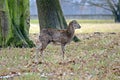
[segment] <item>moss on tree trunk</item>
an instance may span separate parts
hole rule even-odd
[[[61,30],[62,29],[66,29],[67,28],[67,24],[65,19],[60,5],[59,0],[36,0],[38,12],[39,22],[40,26],[40,30],[44,28],[53,28]],[[75,36],[73,39],[75,42],[80,40]]]
[[[29,21],[30,16],[29,12],[30,14],[29,9],[29,0],[1,0],[0,3],[0,46],[5,47],[9,46],[16,47],[33,47],[34,45],[32,41],[28,39],[30,38],[28,36],[29,32],[29,26],[30,28]]]

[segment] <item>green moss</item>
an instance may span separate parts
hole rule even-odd
[[[2,31],[2,27],[0,23],[0,45],[1,47],[2,45],[2,32],[1,34]],[[0,21],[1,23],[1,10],[0,12]]]
[[[29,21],[30,14],[29,9],[29,0],[24,0],[26,1],[20,0],[2,0],[0,3],[1,5],[2,3],[2,7],[0,4],[0,9],[4,10],[5,11],[5,15],[3,18],[2,16],[2,20],[5,16],[5,18],[7,20],[3,20],[5,21],[7,22],[3,25],[8,25],[6,26],[7,30],[6,32],[7,32],[6,36],[5,36],[2,34],[0,34],[0,45],[2,45],[2,43],[5,47],[9,46],[18,47],[23,47],[23,46],[27,47],[31,47],[35,46],[31,40],[30,41],[28,36],[29,30],[29,26],[30,28]],[[3,26],[0,26],[0,30],[2,32],[1,30],[3,30],[2,27]],[[4,36],[4,40],[3,38]],[[1,15],[0,17],[1,18]]]

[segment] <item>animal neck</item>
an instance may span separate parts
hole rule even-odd
[[[74,34],[75,30],[73,26],[71,25],[69,25],[67,29],[68,36],[71,36],[71,38]]]

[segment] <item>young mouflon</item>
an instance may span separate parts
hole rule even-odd
[[[50,42],[57,43],[61,44],[62,55],[64,59],[65,47],[65,46],[67,43],[71,43],[70,42],[74,36],[75,29],[79,29],[82,27],[76,22],[78,21],[74,20],[70,22],[67,28],[68,29],[63,30],[51,29],[53,28],[42,29],[40,32],[40,36],[39,37],[40,43],[37,47],[36,56],[35,54],[36,58],[37,61],[38,53],[41,52],[41,57],[42,55],[44,50]]]

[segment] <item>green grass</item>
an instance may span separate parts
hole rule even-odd
[[[81,25],[81,29],[76,30],[77,35],[79,33],[86,33],[99,32],[120,32],[120,23],[101,23],[103,24],[99,23],[78,23]],[[32,24],[31,22],[30,33],[39,33],[39,24]]]
[[[81,29],[76,30],[77,35],[79,33],[85,33],[100,32],[120,32],[120,23],[114,23],[114,20],[81,20],[77,19],[78,23],[81,25]],[[30,33],[39,33],[39,23],[37,19],[32,19],[31,22]],[[67,20],[67,24],[68,23],[72,20],[68,19],[70,20]]]
[[[114,23],[114,20],[110,19],[112,20],[99,20],[95,19],[91,20],[92,19],[88,20],[90,19],[81,19],[83,20],[78,19],[76,20],[80,23]],[[30,23],[31,22],[33,24],[38,24],[39,23],[38,19],[31,19]],[[68,22],[69,22],[73,19],[68,19],[70,20],[65,20]]]
[[[30,23],[34,24],[38,23],[37,24],[40,22],[36,19],[32,19],[31,18]]]
[[[114,20],[99,20],[95,19],[91,20],[92,19],[85,19],[81,20],[79,19],[75,19],[79,22],[77,23],[114,23]],[[67,20],[67,22],[69,22],[73,19],[69,20],[71,19]]]
[[[120,33],[112,34],[108,33],[104,33],[96,34],[91,33],[87,34],[77,34],[77,35],[81,40],[81,42],[77,43],[72,42],[71,44],[66,46],[65,54],[65,58],[63,61],[62,58],[60,47],[59,45],[53,45],[51,44],[45,49],[44,54],[44,62],[41,64],[36,65],[34,62],[34,60],[35,48],[9,48],[1,49],[0,52],[0,75],[7,75],[11,73],[15,74],[16,73],[21,73],[22,75],[14,78],[13,80],[119,80],[120,78],[120,68],[119,70],[120,64]],[[34,42],[37,35],[39,34],[35,35],[36,34],[32,35],[31,36]],[[40,63],[41,62],[41,58],[39,58]],[[5,80],[7,79],[2,79]]]
[[[81,29],[76,30],[76,33],[87,33],[100,32],[120,32],[120,23],[101,23],[103,24],[99,23],[91,23],[93,24],[89,23],[81,23],[83,24],[78,23],[81,25]]]

